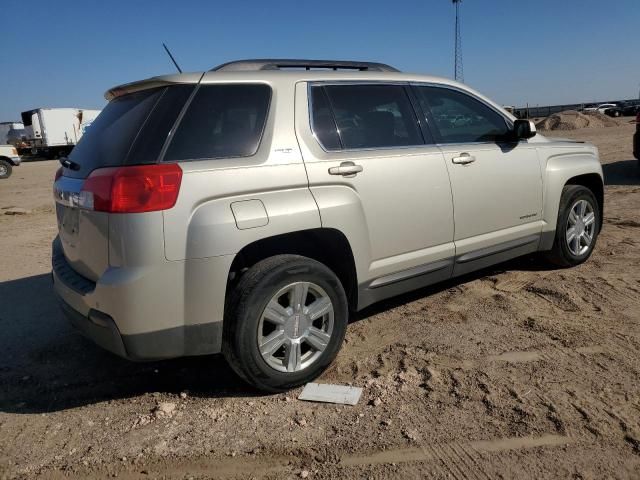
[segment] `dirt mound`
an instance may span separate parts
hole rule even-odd
[[[597,112],[581,112],[570,110],[554,114],[542,120],[535,125],[539,130],[573,130],[581,128],[597,128],[618,126],[618,122],[604,114]]]

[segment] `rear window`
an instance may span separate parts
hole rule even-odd
[[[120,166],[124,165],[152,163],[156,162],[169,133],[195,85],[177,85],[172,86],[146,90],[118,97],[109,103],[86,131],[69,156],[69,160],[80,165],[80,169],[76,171],[65,169],[65,175],[74,177],[83,178],[96,168]]]
[[[201,85],[190,104],[175,133],[164,157],[164,161],[178,161],[221,158],[244,157],[253,155],[257,152],[265,125],[271,97],[271,88],[263,84],[219,84],[217,85]]]

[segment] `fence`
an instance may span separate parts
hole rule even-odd
[[[514,109],[514,115],[518,118],[536,118],[547,117],[556,113],[569,110],[577,110],[579,111],[590,105],[596,106],[605,103],[615,103],[619,104],[624,102],[633,101],[638,101],[638,99],[629,99],[625,100],[618,100],[594,103],[570,104],[549,106],[521,107]]]

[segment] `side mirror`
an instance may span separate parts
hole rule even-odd
[[[528,139],[534,137],[537,133],[536,126],[532,121],[521,119],[517,119],[514,123],[512,134],[512,138],[517,141],[518,140]]]

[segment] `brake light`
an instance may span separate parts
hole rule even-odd
[[[59,167],[55,173],[55,175],[54,182],[58,180],[63,174],[63,168],[61,167]]]
[[[176,203],[180,188],[182,176],[182,169],[176,164],[155,164],[149,165],[106,168],[94,170],[84,182],[80,196],[80,206],[87,209],[113,213],[137,213],[164,210],[173,207]]]

